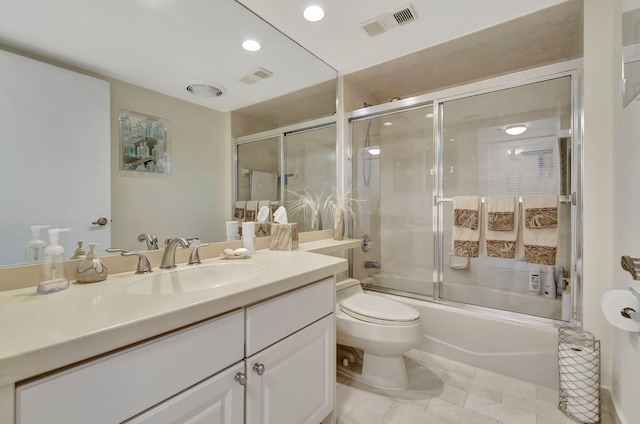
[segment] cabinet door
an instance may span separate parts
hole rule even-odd
[[[331,314],[284,339],[278,343],[247,359],[247,389],[246,424],[294,424],[319,423],[333,410],[335,370],[335,315]]]
[[[156,406],[144,413],[126,422],[128,424],[195,424],[201,423],[214,424],[243,424],[244,396],[244,386],[234,379],[238,373],[244,373],[244,362],[241,362],[217,374],[172,398]]]

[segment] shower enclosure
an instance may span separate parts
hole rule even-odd
[[[578,278],[572,266],[580,255],[580,216],[578,203],[580,175],[578,93],[579,75],[577,70],[565,70],[551,74],[533,71],[363,109],[350,113],[351,147],[351,183],[355,197],[364,201],[352,231],[352,237],[359,238],[366,234],[372,239],[372,248],[367,252],[354,248],[352,274],[372,289],[469,308],[482,308],[519,313],[541,321],[577,321],[569,301],[579,302],[580,281],[572,281],[573,292],[565,291],[566,283]],[[456,196],[479,196],[481,218],[486,208],[485,199],[494,195],[513,195],[517,202],[516,213],[521,209],[523,196],[549,194],[558,196],[557,253],[553,267],[525,263],[521,247],[515,258],[507,259],[488,255],[484,246],[484,229],[481,230],[480,254],[472,258],[456,256],[452,248],[453,200]],[[530,291],[528,281],[531,270],[542,270],[542,279],[551,278],[557,285],[552,296]],[[524,127],[524,133],[512,136],[504,131],[517,124]],[[379,269],[369,265],[376,262],[380,265]],[[520,227],[518,243],[522,245]]]
[[[235,177],[234,181],[235,191],[234,201],[270,201],[287,207],[289,222],[298,222],[298,231],[302,232],[321,229],[323,218],[325,223],[329,217],[322,217],[312,220],[309,211],[297,211],[293,206],[297,198],[295,193],[310,193],[317,197],[320,206],[336,186],[336,129],[334,116],[309,121],[256,134],[240,137],[235,140]]]

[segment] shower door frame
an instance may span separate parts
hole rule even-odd
[[[433,296],[429,297],[390,289],[366,287],[370,289],[435,302],[462,309],[487,313],[500,317],[528,323],[536,323],[558,327],[567,325],[565,321],[447,300],[441,297],[444,274],[443,209],[443,186],[442,126],[443,122],[442,106],[446,102],[568,76],[571,77],[571,142],[572,150],[571,189],[571,268],[568,273],[571,280],[571,315],[568,325],[582,327],[582,300],[583,296],[582,277],[583,235],[582,229],[583,217],[582,195],[583,171],[583,148],[582,59],[576,59],[481,81],[353,111],[346,114],[345,119],[349,128],[346,153],[346,189],[353,187],[354,146],[353,133],[354,122],[361,121],[431,106],[433,110],[434,176],[432,204],[433,208],[433,233],[434,257]],[[348,235],[353,238],[353,226],[349,222]],[[354,256],[350,250],[349,259],[351,264]],[[354,275],[350,267],[350,276]]]
[[[279,174],[284,176],[286,163],[285,162],[285,137],[288,135],[298,134],[332,126],[336,127],[337,123],[335,115],[316,119],[261,132],[235,138],[233,144],[232,173],[233,171],[231,208],[233,214],[233,209],[238,196],[238,146],[267,139],[274,138],[278,138],[279,164]],[[280,177],[280,197],[278,201],[280,205],[284,204],[286,190],[285,179]]]

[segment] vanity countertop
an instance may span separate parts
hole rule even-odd
[[[34,287],[0,292],[0,387],[7,385],[117,349],[211,317],[262,301],[346,270],[347,260],[303,251],[280,251],[260,250],[244,261],[265,265],[265,271],[251,280],[195,292],[164,295],[150,295],[130,294],[123,289],[131,282],[133,272],[112,275],[105,281],[92,284],[72,284],[67,290],[49,295],[37,295]],[[219,258],[203,260],[203,264],[226,260]],[[154,273],[164,272],[154,267]],[[179,268],[188,266],[182,263]]]

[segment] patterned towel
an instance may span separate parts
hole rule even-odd
[[[485,248],[487,256],[512,259],[516,257],[517,242],[518,234],[518,214],[517,214],[519,203],[516,197],[512,195],[495,195],[485,197],[485,226],[486,230],[485,239]]]
[[[238,221],[242,223],[245,219],[246,201],[236,201],[235,203],[234,214],[233,218]]]
[[[245,221],[248,222],[253,222],[257,220],[257,211],[258,201],[247,201],[246,209],[245,214]]]
[[[548,265],[554,265],[556,261],[557,248],[558,242],[558,195],[527,195],[523,197],[523,204],[522,208],[524,223],[523,230],[524,258],[525,262]]]
[[[478,227],[479,217],[479,196],[459,196],[453,198],[453,223],[452,232],[453,250],[455,256],[470,257],[478,257],[480,244],[480,231]]]

